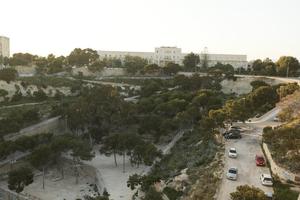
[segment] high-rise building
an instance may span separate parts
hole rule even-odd
[[[0,36],[0,56],[7,57],[11,56],[10,55],[10,49],[9,38],[4,36]]]
[[[138,56],[147,60],[149,64],[153,63],[163,67],[166,63],[171,62],[182,65],[183,64],[183,60],[187,53],[182,53],[181,49],[176,47],[161,47],[157,48],[156,47],[154,52],[137,52],[115,51],[98,51],[100,59],[104,59],[115,58],[119,59],[123,62],[126,56]],[[248,63],[247,60],[247,55],[218,54],[213,54],[205,52],[200,53],[200,62],[205,58],[207,61],[208,68],[209,67],[213,66],[218,63],[227,64],[231,65],[235,68],[247,68]]]

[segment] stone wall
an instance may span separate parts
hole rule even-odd
[[[283,83],[283,81],[275,79],[260,77],[237,77],[236,81],[230,80],[223,80],[221,83],[222,87],[222,91],[227,94],[233,93],[233,92],[239,95],[244,94],[246,94],[252,91],[252,85],[251,87],[250,83],[255,80],[260,80],[266,82],[267,84],[274,85],[281,83]]]
[[[126,74],[126,70],[123,68],[105,68],[100,72],[96,72],[94,73],[88,70],[87,67],[78,67],[80,68],[76,68],[72,69],[72,73],[73,75],[77,75],[81,72],[83,75],[84,76],[105,76],[103,77],[112,76],[122,76]]]
[[[263,149],[264,151],[271,168],[272,173],[277,175],[281,180],[286,181],[292,181],[300,184],[300,174],[295,174],[277,165],[273,159],[270,151],[267,144],[265,143],[263,143]]]

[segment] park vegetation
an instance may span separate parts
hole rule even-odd
[[[61,175],[64,179],[64,169],[62,164],[63,154],[71,157],[73,164],[73,169],[77,184],[79,175],[78,167],[82,160],[91,160],[94,156],[92,148],[85,139],[71,135],[66,134],[62,135],[54,135],[50,133],[44,133],[39,135],[29,136],[23,136],[19,138],[14,141],[2,141],[0,144],[0,153],[1,159],[5,158],[16,152],[30,153],[28,161],[29,161],[31,168],[23,168],[15,169],[9,173],[9,177],[8,181],[10,189],[14,190],[17,192],[21,192],[25,186],[33,182],[32,177],[33,176],[32,169],[33,168],[37,169],[43,172],[43,189],[45,186],[44,179],[47,168],[55,166],[61,170]]]

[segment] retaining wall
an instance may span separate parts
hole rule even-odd
[[[288,170],[281,167],[277,165],[273,159],[270,151],[267,144],[265,143],[263,143],[263,148],[265,152],[265,154],[267,158],[271,168],[272,173],[277,175],[281,180],[288,181],[292,181],[300,184],[300,174],[296,174],[289,171]]]
[[[16,133],[10,134],[4,136],[4,140],[9,140],[13,141],[22,136],[30,136],[43,133],[47,133],[52,132],[50,133],[56,134],[65,133],[66,131],[67,130],[65,121],[60,119],[60,116],[52,118],[46,120],[39,123],[23,129]]]

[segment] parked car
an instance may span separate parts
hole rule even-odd
[[[231,158],[237,158],[237,153],[236,148],[230,148],[228,152],[228,156]]]
[[[233,167],[229,168],[226,177],[227,175],[227,179],[232,180],[237,180],[238,173],[238,169],[236,167]]]
[[[231,133],[236,133],[240,134],[241,131],[236,129],[233,129],[229,130],[223,133],[223,136],[227,135]]]
[[[273,185],[273,181],[271,175],[269,174],[262,174],[260,178],[262,185],[268,186],[272,186]]]
[[[230,126],[230,128],[228,129],[233,130],[241,130],[241,127],[235,126]]]
[[[240,133],[238,132],[233,132],[226,134],[224,137],[227,139],[240,139],[242,137]]]
[[[236,126],[231,126],[229,129],[229,131],[236,131],[243,132],[246,130],[243,130],[243,128]]]
[[[265,166],[265,160],[263,156],[262,155],[258,155],[258,153],[255,157],[255,161],[257,166]]]

